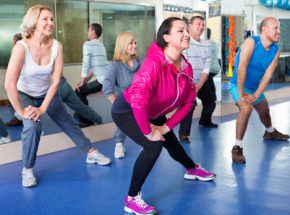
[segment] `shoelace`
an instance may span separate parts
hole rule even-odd
[[[138,206],[142,208],[145,208],[149,205],[141,198],[142,196],[140,192],[136,198],[135,196],[135,202]]]
[[[206,173],[210,173],[204,169],[201,165],[198,165],[197,169],[199,169]]]
[[[34,173],[23,173],[25,180],[35,179],[33,178],[35,178],[33,174]]]
[[[98,152],[98,157],[102,159],[106,158],[105,157],[103,154],[99,153]]]
[[[104,155],[99,152],[96,151],[92,153],[91,155],[92,156],[88,158],[92,159],[96,159],[95,158],[99,159],[103,159],[106,158]]]
[[[242,155],[242,149],[240,148],[241,149],[237,149],[239,148],[235,149],[236,154],[241,155]]]

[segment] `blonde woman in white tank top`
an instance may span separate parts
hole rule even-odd
[[[22,144],[23,142],[23,158],[22,185],[25,187],[31,187],[36,185],[36,179],[33,174],[32,168],[34,167],[39,143],[41,134],[41,116],[46,112],[52,119],[72,140],[80,149],[87,153],[87,163],[96,163],[100,165],[106,165],[112,162],[110,159],[103,155],[96,149],[94,149],[92,145],[79,128],[73,121],[71,117],[67,112],[57,92],[62,77],[63,61],[62,45],[57,41],[51,38],[54,27],[54,18],[50,8],[42,5],[37,5],[30,8],[23,19],[22,28],[22,33],[23,39],[16,44],[14,48],[8,65],[5,83],[5,87],[9,99],[15,110],[23,119]]]

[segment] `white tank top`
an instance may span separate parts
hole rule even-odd
[[[21,71],[17,84],[17,89],[22,92],[33,97],[37,97],[46,94],[51,82],[51,75],[53,70],[54,62],[57,56],[58,52],[58,44],[57,40],[53,40],[52,52],[50,61],[47,65],[41,66],[35,63],[31,55],[28,45],[22,40],[17,42],[21,44],[24,46],[25,50],[25,60],[23,65]]]

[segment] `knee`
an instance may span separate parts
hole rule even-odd
[[[157,141],[155,142],[151,142],[145,145],[144,148],[144,152],[148,154],[149,155],[151,159],[156,159],[154,158],[158,157],[162,150],[162,143]]]
[[[40,134],[41,132],[41,123],[38,121],[34,122],[36,121],[30,120],[23,120],[23,132],[36,132]]]
[[[247,115],[251,114],[252,110],[253,110],[253,106],[249,104],[241,104],[243,105],[239,105],[239,107],[241,114],[243,114]]]

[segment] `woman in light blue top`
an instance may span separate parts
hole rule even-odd
[[[130,86],[133,79],[134,75],[139,69],[142,63],[142,59],[136,55],[137,51],[137,46],[136,37],[133,33],[129,32],[121,32],[118,36],[116,42],[114,54],[113,61],[109,66],[103,85],[103,92],[108,98],[111,103],[113,103],[117,95],[123,92],[126,88]],[[119,129],[117,128],[114,135],[116,145],[114,154],[116,158],[123,158],[125,155],[125,150],[123,144],[126,137],[124,133]]]

